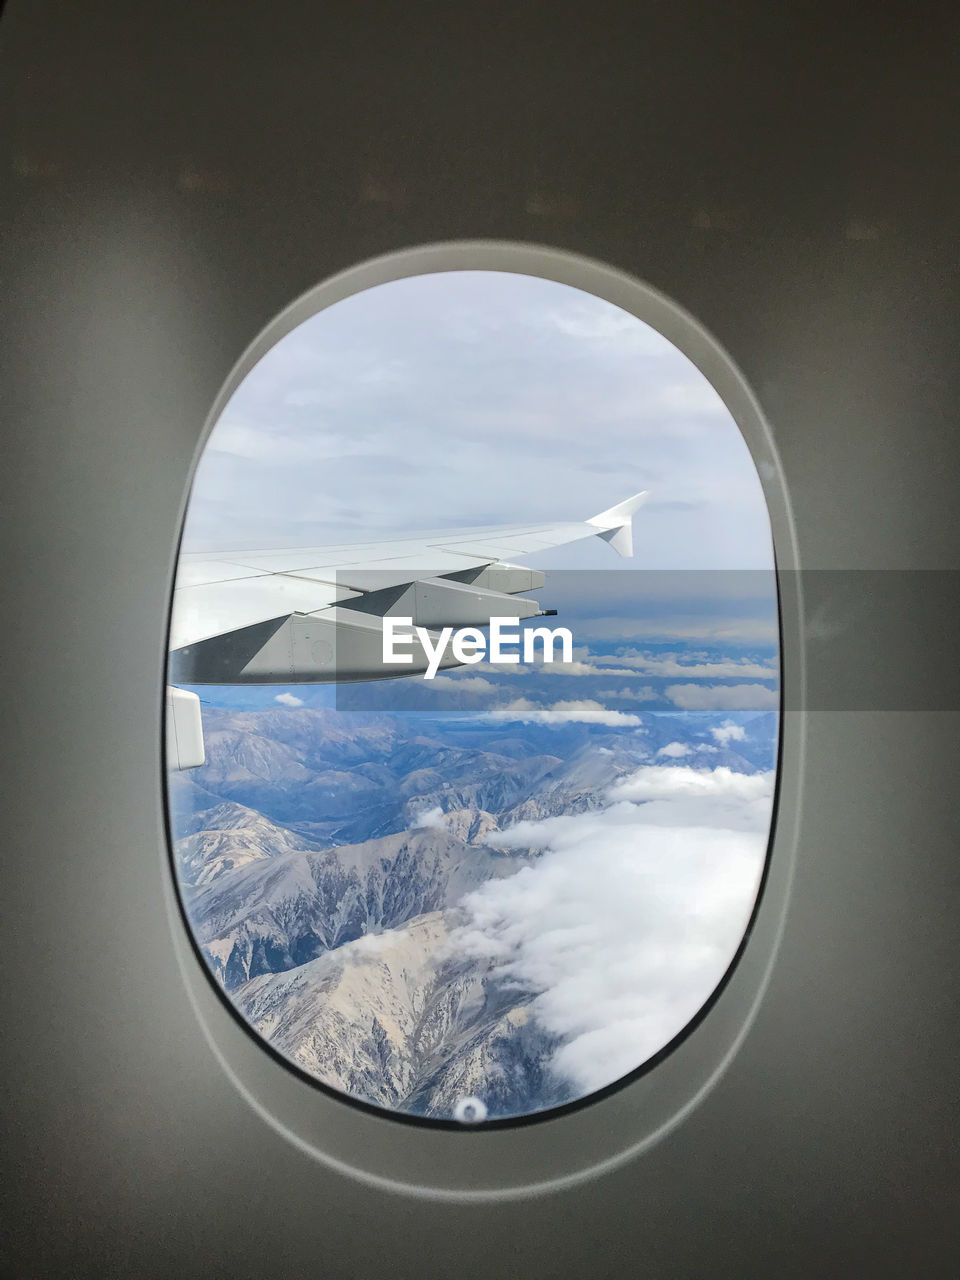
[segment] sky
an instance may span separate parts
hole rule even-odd
[[[758,473],[739,429],[708,381],[680,351],[648,325],[600,298],[559,283],[507,272],[444,272],[398,280],[354,295],[309,318],[277,343],[247,374],[214,426],[196,473],[182,546],[187,551],[313,546],[427,530],[520,522],[583,519],[646,487],[651,495],[634,518],[634,559],[624,559],[595,537],[525,559],[549,573],[540,604],[559,610],[587,661],[610,672],[631,664],[609,660],[640,640],[741,647],[774,661],[778,634],[771,531]],[[769,707],[772,691],[755,686],[740,693],[687,686],[694,673],[677,670],[674,705],[687,709]],[[343,686],[344,705],[394,704],[399,691],[380,685],[377,691]]]
[[[769,569],[773,562],[769,522],[757,472],[742,435],[710,383],[679,350],[649,326],[611,304],[567,285],[505,272],[446,272],[394,281],[355,295],[308,319],[274,346],[242,381],[213,429],[196,475],[185,532],[184,551],[321,545],[385,534],[523,521],[582,520],[646,487],[652,496],[635,519],[636,566],[651,569]],[[589,542],[555,550],[538,558],[543,568],[627,568],[609,547]]]

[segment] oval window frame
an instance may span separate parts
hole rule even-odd
[[[565,1106],[476,1126],[391,1112],[349,1096],[307,1074],[276,1051],[241,1018],[202,959],[183,908],[174,867],[165,768],[161,780],[167,856],[166,903],[175,951],[188,995],[206,1039],[227,1077],[261,1118],[293,1144],[338,1172],[396,1192],[459,1201],[516,1198],[568,1186],[628,1161],[670,1131],[704,1097],[733,1058],[755,1014],[772,970],[785,916],[797,844],[805,730],[802,706],[804,679],[797,541],[785,479],[772,435],[753,392],[728,353],[688,312],[656,289],[599,261],[549,247],[515,242],[478,240],[435,243],[384,254],[338,273],[306,292],[266,325],[233,367],[203,425],[186,479],[168,575],[168,629],[180,541],[198,464],[210,434],[233,393],[261,357],[307,318],[358,292],[406,277],[450,271],[500,271],[538,277],[576,288],[616,305],[657,330],[697,367],[719,394],[744,437],[760,478],[772,532],[779,612],[780,702],[777,772],[767,852],[758,893],[743,937],[720,982],[694,1017],[664,1048],[621,1079]]]

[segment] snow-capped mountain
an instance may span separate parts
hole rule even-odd
[[[288,840],[280,828],[281,852],[269,859],[257,858],[183,892],[196,936],[216,976],[230,991],[256,975],[286,971],[366,935],[397,927],[423,915],[453,907],[465,893],[490,879],[515,872],[526,860],[520,856],[465,843],[442,826],[398,833],[357,844],[316,851],[285,851]]]
[[[169,776],[169,794],[176,863],[186,914],[212,974],[250,1025],[282,1054],[325,1083],[367,1101],[417,1114],[450,1117],[463,1096],[479,1096],[491,1117],[539,1110],[578,1095],[577,1083],[550,1066],[563,1038],[536,1017],[536,985],[504,979],[490,955],[468,954],[450,945],[450,934],[462,921],[464,895],[537,866],[542,841],[513,842],[502,833],[605,810],[615,783],[646,765],[674,764],[750,774],[769,767],[776,717],[638,715],[628,731],[599,724],[509,724],[474,716],[446,718],[302,708],[243,712],[204,707],[207,762],[199,770]]]
[[[237,1007],[255,1029],[279,1051],[319,1079],[365,1101],[418,1114],[451,1117],[460,1098],[479,1095],[493,1115],[528,1110],[565,1101],[572,1089],[544,1068],[556,1040],[534,1026],[529,1016],[530,993],[508,992],[487,978],[483,966],[446,957],[448,934],[442,911],[420,914],[401,928],[350,942],[292,970],[250,980],[236,996]]]

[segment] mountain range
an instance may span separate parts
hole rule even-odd
[[[560,1041],[543,1030],[529,1008],[537,993],[498,979],[489,962],[460,955],[450,942],[463,896],[490,879],[512,876],[542,856],[538,849],[506,850],[495,845],[496,834],[518,823],[602,808],[611,783],[683,744],[683,764],[749,773],[771,767],[777,721],[773,715],[740,716],[742,737],[717,741],[710,731],[730,717],[639,715],[639,726],[510,724],[473,716],[344,712],[329,708],[275,708],[244,712],[205,705],[203,712],[207,760],[201,768],[168,776],[176,871],[186,914],[212,975],[251,1027],[300,1068],[329,1086],[374,1104],[414,1114],[449,1118],[463,1097],[479,1097],[489,1117],[536,1111],[576,1097],[576,1086],[552,1070],[549,1062]]]

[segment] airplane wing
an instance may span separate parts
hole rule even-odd
[[[516,597],[544,585],[543,573],[511,563],[512,559],[596,535],[609,542],[623,557],[632,555],[631,518],[647,496],[644,491],[582,522],[524,524],[455,530],[396,537],[387,541],[270,551],[182,554],[178,567],[170,629],[171,675],[179,683],[285,683],[379,679],[423,671],[414,648],[414,665],[385,667],[382,658],[382,619],[386,616],[412,617],[415,627],[484,626],[495,616],[527,618],[541,614],[536,601]]]

